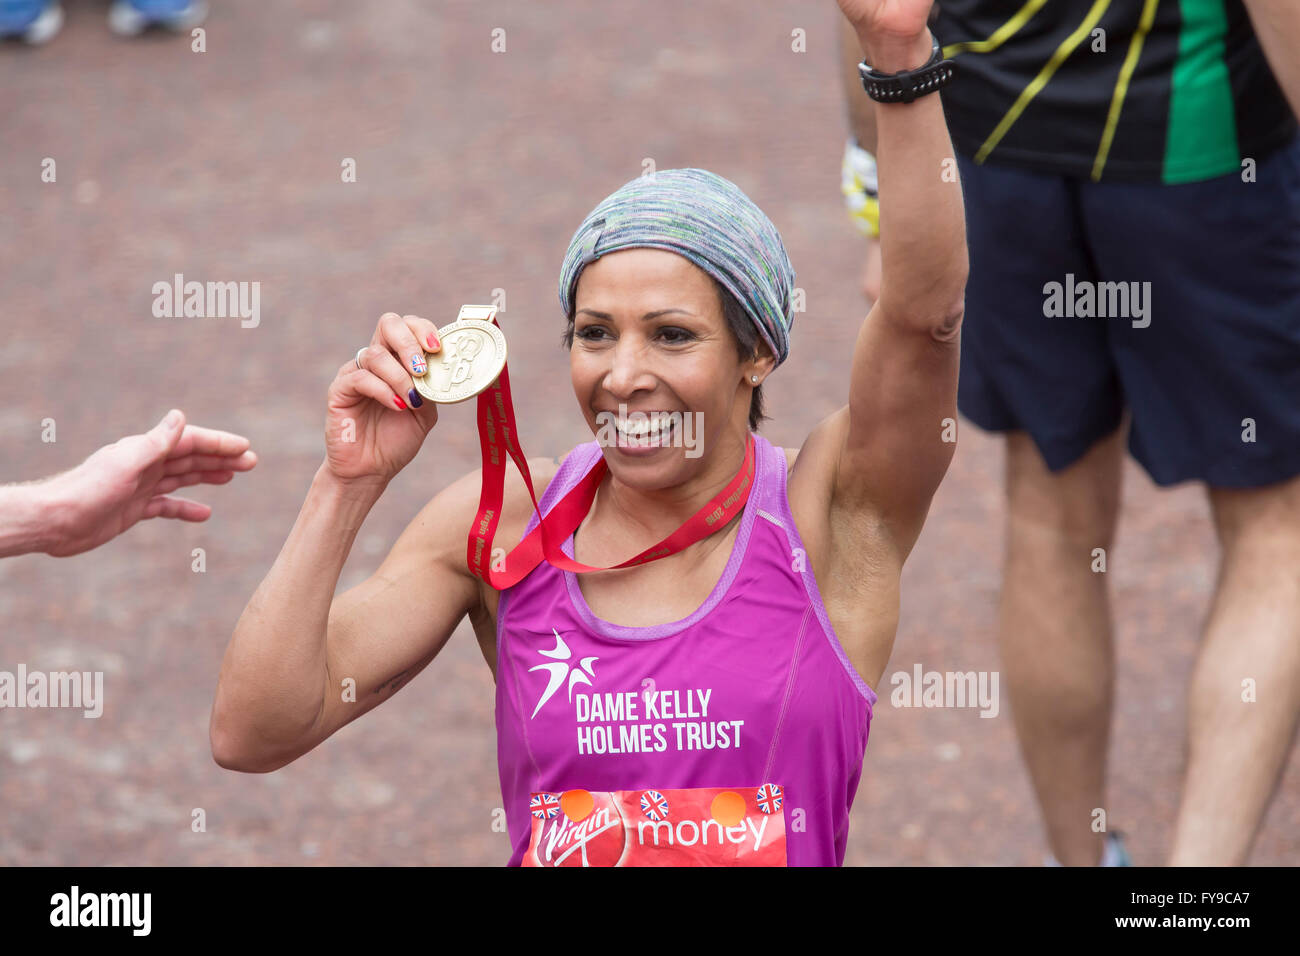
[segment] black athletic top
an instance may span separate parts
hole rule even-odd
[[[1272,74],[1240,0],[941,0],[933,30],[956,65],[957,77],[942,93],[948,125],[957,150],[982,162],[987,161],[1099,180],[1124,180],[1178,183],[1207,179],[1240,169],[1245,158],[1257,159],[1291,139],[1297,124]]]

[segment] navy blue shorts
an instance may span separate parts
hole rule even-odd
[[[1254,183],[1234,174],[1192,184],[1097,183],[958,159],[965,199],[971,268],[966,295],[958,405],[963,416],[988,431],[1027,430],[1053,472],[1065,468],[1120,425],[1126,408],[1130,413],[1129,451],[1161,486],[1194,479],[1219,487],[1257,487],[1300,475],[1300,143],[1300,137],[1256,162]]]

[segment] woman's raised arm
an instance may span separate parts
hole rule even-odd
[[[955,447],[959,334],[968,264],[961,186],[938,92],[904,103],[875,103],[882,267],[881,291],[858,336],[852,362],[848,413],[836,474],[835,494],[839,503],[872,510],[882,519],[904,558],[916,540],[933,495],[948,466]],[[868,63],[877,72],[890,73],[920,68],[931,56],[932,38],[926,26],[931,0],[837,0],[855,31]]]
[[[460,513],[477,494],[471,475],[447,489],[418,517],[380,570],[366,583],[334,601],[338,578],[361,524],[390,481],[415,456],[437,419],[436,406],[419,402],[412,377],[425,362],[425,351],[437,351],[436,326],[422,318],[387,313],[379,320],[370,344],[340,368],[327,393],[326,455],[282,551],[243,612],[226,650],[210,722],[210,740],[215,761],[231,770],[268,771],[288,763],[352,719],[371,708],[435,655],[477,597],[473,581],[457,569],[453,543],[460,536],[460,570],[465,567],[463,535],[472,518]]]

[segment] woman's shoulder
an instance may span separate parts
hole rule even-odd
[[[520,471],[511,461],[507,466],[502,494],[501,510],[496,538],[503,543],[510,537],[510,532],[516,523],[521,527],[518,537],[522,537],[522,528],[533,513],[533,497]],[[479,467],[468,472],[447,487],[449,511],[466,533],[478,513],[482,489],[483,469]],[[540,503],[560,470],[564,456],[551,457],[535,456],[527,459],[533,494]]]
[[[532,486],[533,495],[513,460],[507,464],[498,523],[493,542],[493,548],[501,547],[508,551],[522,540],[527,524],[534,513],[533,494],[540,506],[570,451],[552,457],[534,456],[526,459]],[[465,473],[444,488],[429,504],[429,509],[437,512],[444,547],[451,553],[458,553],[466,575],[470,573],[465,558],[465,544],[473,523],[478,518],[484,472],[481,466]]]
[[[564,483],[571,484],[580,477],[573,474],[574,467],[581,468],[585,461],[589,465],[595,463],[591,453],[594,442],[587,442],[550,457],[539,456],[527,458],[534,494],[539,505],[543,502],[553,481],[565,471]],[[503,504],[502,522],[506,520],[507,514],[516,519],[522,515],[524,525],[534,513],[533,499],[518,469],[512,464],[507,470],[507,484],[505,500]],[[570,466],[565,469],[566,461]]]

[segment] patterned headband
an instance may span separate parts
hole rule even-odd
[[[566,315],[573,314],[577,283],[582,269],[590,262],[608,253],[636,247],[657,248],[678,253],[712,276],[738,300],[772,350],[778,365],[788,356],[795,274],[778,231],[765,214],[732,182],[705,169],[669,169],[633,179],[603,200],[585,219],[572,238],[562,266],[559,284],[559,298]]]

